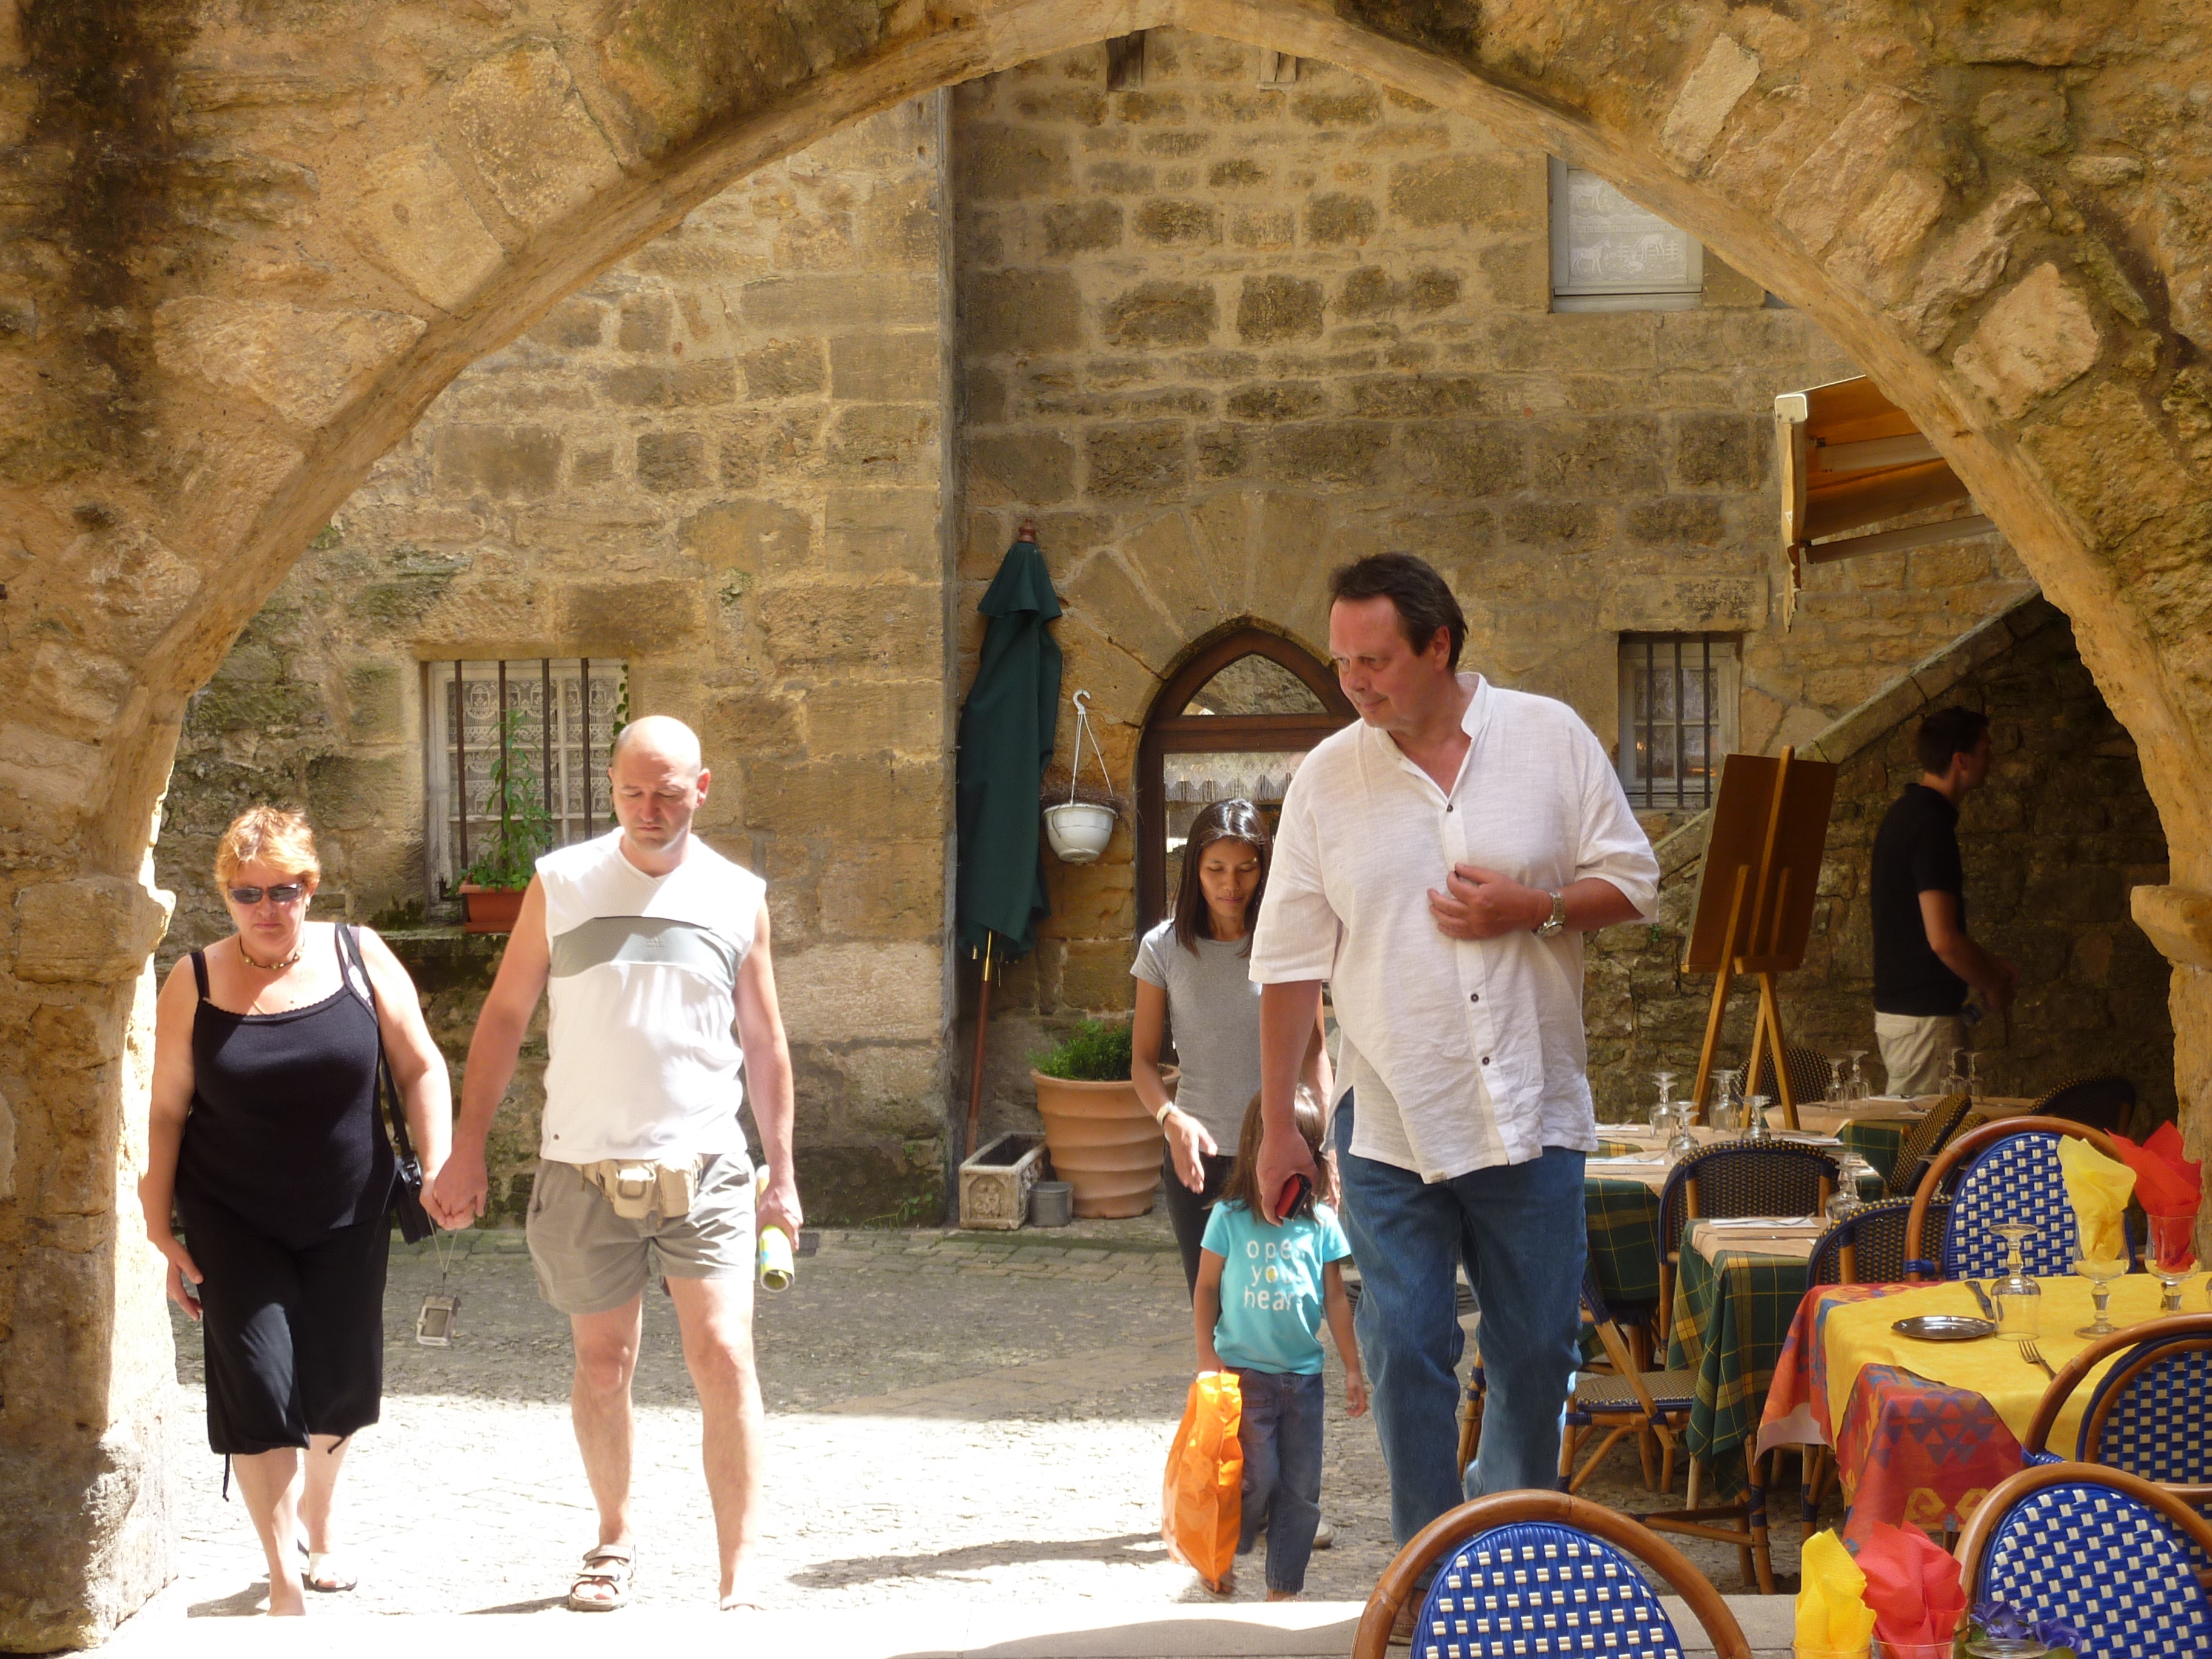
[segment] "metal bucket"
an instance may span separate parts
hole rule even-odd
[[[1069,1225],[1073,1217],[1073,1188],[1071,1183],[1060,1181],[1040,1181],[1031,1188],[1029,1219],[1032,1226],[1042,1228],[1056,1228]]]

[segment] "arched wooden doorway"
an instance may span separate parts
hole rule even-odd
[[[1139,933],[1158,922],[1180,872],[1181,837],[1194,815],[1210,800],[1243,797],[1262,807],[1273,824],[1296,765],[1316,744],[1358,718],[1328,667],[1282,636],[1248,625],[1227,633],[1197,650],[1168,680],[1155,699],[1140,741],[1138,765],[1138,904]]]

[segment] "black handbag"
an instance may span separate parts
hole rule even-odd
[[[384,1115],[397,1166],[391,1209],[397,1218],[404,1242],[418,1244],[436,1230],[422,1201],[423,1180],[419,1161],[412,1147],[398,1094],[385,1053],[379,1021],[376,1093]],[[365,1000],[374,1019],[377,1014],[373,983],[368,975],[358,941],[358,929],[342,924],[338,930],[354,978],[351,988]]]

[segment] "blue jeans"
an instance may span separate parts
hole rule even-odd
[[[1270,1590],[1295,1592],[1302,1589],[1320,1516],[1318,1498],[1322,1473],[1326,1395],[1322,1375],[1284,1374],[1234,1367],[1240,1380],[1243,1408],[1238,1435],[1243,1460],[1239,1556],[1250,1552],[1261,1528],[1267,1532],[1266,1579]]]
[[[1392,1493],[1392,1531],[1400,1546],[1462,1500],[1511,1489],[1555,1489],[1565,1410],[1577,1358],[1581,1284],[1587,1249],[1583,1152],[1550,1146],[1531,1163],[1489,1168],[1430,1185],[1417,1174],[1352,1153],[1354,1102],[1347,1093],[1334,1116],[1345,1226],[1363,1282],[1355,1322]],[[1462,1330],[1456,1316],[1455,1266],[1464,1261],[1480,1311],[1479,1341],[1488,1387],[1479,1453],[1462,1483],[1455,1474]]]

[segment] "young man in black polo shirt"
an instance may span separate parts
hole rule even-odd
[[[1876,1033],[1892,1095],[1927,1094],[1939,1087],[1953,1049],[1966,1045],[1966,1023],[1960,1016],[1970,988],[1980,994],[1986,1009],[2000,1012],[2010,1005],[2019,975],[2012,964],[1973,941],[1966,933],[1962,863],[1956,836],[1960,800],[1984,780],[1991,757],[1987,719],[1977,711],[1954,706],[1932,714],[1923,722],[1916,743],[1923,777],[1907,787],[1885,816],[1872,848],[1871,895]]]

